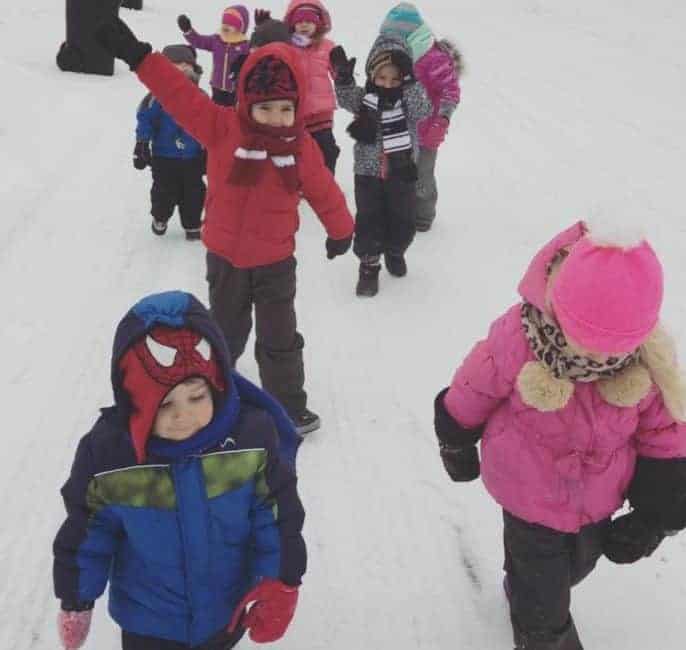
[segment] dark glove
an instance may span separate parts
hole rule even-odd
[[[614,563],[623,564],[632,563],[649,556],[655,551],[665,537],[665,533],[644,521],[636,510],[612,521],[609,526],[603,550],[606,557]]]
[[[352,243],[352,235],[344,239],[333,239],[329,237],[326,240],[327,259],[333,259],[338,256],[344,254],[349,250]]]
[[[411,57],[399,50],[393,50],[390,54],[391,63],[398,68],[403,84],[411,83],[415,81],[414,74],[413,63]]]
[[[177,19],[177,23],[180,29],[184,34],[188,32],[192,29],[192,25],[190,19],[184,14],[180,14]]]
[[[445,468],[451,479],[456,482],[467,482],[477,479],[480,475],[480,463],[478,453],[476,446],[471,446],[463,448],[457,448],[440,445],[440,454]]]
[[[269,10],[257,9],[254,12],[254,20],[256,27],[271,19],[271,13]]]
[[[336,46],[331,51],[329,56],[331,64],[336,73],[336,83],[343,85],[349,85],[353,83],[354,77],[354,70],[356,62],[356,57],[348,59],[343,46]]]
[[[141,170],[145,169],[147,166],[151,164],[152,159],[149,142],[145,141],[138,141],[135,146],[133,154],[133,164],[136,169]]]
[[[152,52],[152,46],[148,43],[140,42],[126,24],[119,18],[109,20],[98,27],[96,31],[96,40],[103,48],[113,56],[127,63],[131,70],[135,70],[145,57]]]

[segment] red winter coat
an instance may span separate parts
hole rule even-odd
[[[301,196],[299,192],[288,192],[275,165],[266,165],[257,184],[253,186],[230,185],[228,179],[240,141],[238,110],[247,110],[244,94],[244,78],[261,58],[272,55],[284,61],[291,69],[300,93],[298,112],[303,104],[306,86],[297,53],[290,45],[272,43],[251,54],[244,64],[239,81],[237,109],[217,105],[165,57],[157,53],[148,55],[137,69],[138,76],[170,115],[189,133],[207,149],[208,157],[207,179],[208,183],[203,231],[203,241],[208,249],[240,268],[250,268],[275,263],[289,257],[295,251],[295,234],[299,226],[298,206]],[[304,133],[296,156],[301,194],[309,202],[332,239],[344,239],[353,234],[354,224],[343,194],[325,164],[319,147],[309,134]]]

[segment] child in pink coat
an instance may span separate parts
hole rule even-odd
[[[333,73],[330,62],[330,53],[336,44],[326,37],[332,26],[330,14],[320,0],[291,0],[284,19],[292,34],[292,43],[298,50],[308,84],[304,110],[306,128],[318,144],[323,154],[327,167],[335,174],[336,162],[340,152],[333,134],[333,118],[336,107],[336,97],[332,81]]]
[[[662,268],[651,246],[643,240],[622,247],[579,222],[553,239],[536,255],[518,288],[523,300],[494,322],[486,339],[478,343],[459,367],[450,387],[440,392],[435,401],[435,426],[445,467],[454,481],[469,481],[481,475],[487,490],[504,509],[505,589],[509,600],[516,647],[540,650],[583,650],[569,611],[571,588],[589,574],[601,554],[618,563],[633,562],[652,553],[666,535],[686,527],[686,441],[684,380],[678,368],[673,344],[658,322],[663,293]],[[628,497],[633,511],[610,521]],[[481,462],[475,445],[481,440]]]
[[[445,139],[451,118],[460,100],[461,91],[459,80],[462,69],[462,56],[449,40],[437,40],[415,6],[410,3],[403,2],[391,9],[384,20],[381,29],[382,34],[399,36],[404,39],[412,52],[415,76],[426,90],[433,107],[432,114],[420,123],[418,128],[420,146],[418,162],[417,203],[417,214],[416,229],[420,232],[429,231],[435,218],[438,195],[435,171],[438,150]]]

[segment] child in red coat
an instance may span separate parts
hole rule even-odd
[[[302,351],[305,341],[297,330],[294,303],[296,285],[295,234],[299,225],[298,204],[302,195],[309,202],[327,230],[326,248],[329,259],[348,251],[355,226],[342,193],[327,167],[315,140],[306,132],[301,108],[306,83],[295,49],[288,45],[274,42],[253,52],[246,61],[239,76],[237,109],[217,106],[161,54],[152,52],[150,44],[139,42],[122,20],[116,19],[98,29],[98,38],[105,49],[129,64],[170,115],[206,148],[208,156],[206,212],[202,238],[207,248],[207,274],[212,314],[223,329],[234,362],[242,354],[252,326],[252,309],[254,304],[256,324],[256,355],[263,387],[281,401],[302,435],[319,427],[319,417],[307,409]]]

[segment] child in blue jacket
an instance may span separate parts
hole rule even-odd
[[[273,642],[284,634],[294,614],[307,556],[301,532],[305,515],[296,490],[295,459],[298,438],[287,414],[271,397],[233,371],[223,335],[204,307],[189,293],[169,292],[144,298],[126,314],[116,331],[111,369],[115,406],[103,410],[91,431],[79,443],[70,476],[62,490],[67,516],[54,541],[54,580],[56,596],[62,601],[57,624],[64,649],[79,649],[87,638],[93,605],[109,583],[109,613],[122,629],[123,650],[227,650],[235,645],[247,629],[255,642]]]
[[[205,154],[200,144],[181,128],[152,95],[148,94],[140,104],[137,113],[136,143],[133,162],[135,168],[141,170],[150,165],[152,169],[153,183],[151,194],[152,231],[157,235],[164,235],[174,210],[178,206],[181,222],[188,240],[200,240],[201,217],[205,196],[206,187],[202,177],[205,172]],[[190,78],[198,83],[203,69],[197,64],[195,50],[190,46],[183,44],[166,46],[162,52]]]

